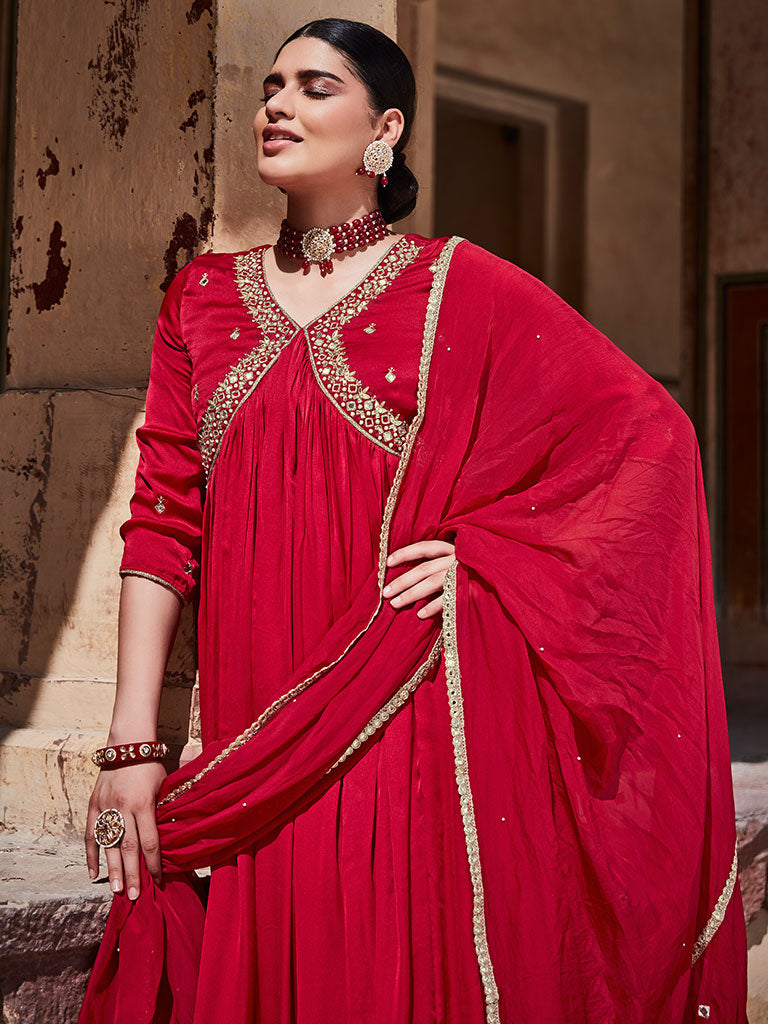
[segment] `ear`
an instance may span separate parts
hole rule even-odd
[[[378,119],[379,129],[376,139],[385,141],[393,148],[402,134],[405,126],[405,121],[402,112],[397,108],[390,108]]]

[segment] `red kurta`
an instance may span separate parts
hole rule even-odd
[[[188,598],[200,560],[199,675],[203,742],[238,735],[284,692],[285,682],[353,601],[376,559],[383,512],[400,457],[405,427],[413,416],[431,265],[446,240],[410,235],[401,238],[357,287],[303,330],[284,313],[266,286],[262,262],[265,247],[239,254],[207,254],[196,259],[175,278],[164,307],[147,400],[147,420],[139,432],[154,481],[163,458],[158,430],[167,431],[169,402],[194,464],[193,444],[215,391],[221,404],[244,402],[221,439],[217,420],[209,433],[212,466],[202,466],[177,516],[189,532],[189,552],[172,544],[159,551],[155,529],[176,515],[172,502],[179,485],[169,487],[160,513],[154,490],[138,491],[121,532],[126,541],[120,574],[140,571],[161,577]],[[444,898],[463,886],[471,917],[471,895],[465,869],[429,857],[424,835],[441,827],[438,807],[424,796],[431,772],[443,773],[452,758],[447,710],[423,687],[362,759],[309,808],[283,827],[271,841],[213,869],[195,1021],[306,1022],[482,1021],[482,995],[470,934],[449,922],[461,902]],[[250,392],[266,360],[253,367],[247,356],[266,333],[279,357]],[[236,965],[237,984],[220,985],[220,958]],[[226,383],[230,366],[240,366],[240,376]],[[414,616],[424,600],[402,611]],[[206,468],[208,493],[200,511]],[[435,736],[435,715],[445,728]]]

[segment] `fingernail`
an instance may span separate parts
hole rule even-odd
[[[89,873],[89,877],[92,879],[96,878],[97,874],[97,871],[93,868],[89,868],[88,873]]]
[[[132,886],[128,890],[128,899],[134,900],[138,897],[139,893],[138,889]]]
[[[119,879],[111,879],[111,887],[112,891],[116,893],[120,891],[122,887],[121,883]]]
[[[387,585],[382,591],[385,596],[391,592],[391,586]]]
[[[394,556],[390,555],[387,558],[387,563],[391,564],[393,561],[393,557]]]

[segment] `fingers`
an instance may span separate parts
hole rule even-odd
[[[138,897],[140,889],[140,875],[139,856],[140,852],[139,839],[135,818],[133,814],[124,810],[125,826],[125,833],[119,847],[122,856],[124,881],[129,899],[133,900]]]
[[[445,572],[455,560],[453,554],[442,557],[433,558],[423,562],[392,580],[382,591],[383,595],[388,598],[392,598],[393,605],[397,607],[427,593],[431,593],[437,587],[431,586],[416,592],[416,585],[435,576]],[[402,595],[405,590],[408,594],[407,600],[395,599],[394,595]],[[414,592],[412,597],[408,588],[413,588]],[[442,575],[438,584],[442,586]]]
[[[442,555],[453,555],[455,547],[452,543],[439,540],[425,540],[408,545],[391,552],[387,559],[387,565],[394,565],[417,558],[434,557]]]
[[[156,821],[156,812],[154,806],[143,809],[136,814],[136,820],[140,845],[147,867],[155,882],[159,884],[161,880],[161,859],[159,837]]]
[[[437,592],[442,592],[443,584],[447,568],[432,573],[432,574],[392,597],[390,602],[394,608],[399,608],[411,604],[415,601]],[[436,565],[440,560],[436,560],[431,564]],[[420,608],[419,612],[424,611]]]
[[[135,900],[141,891],[141,857],[143,856],[153,880],[159,884],[161,873],[160,845],[156,821],[156,795],[167,773],[163,765],[157,761],[145,764],[126,765],[100,774],[89,802],[85,840],[87,865],[91,879],[97,876],[100,852],[93,833],[95,823],[101,810],[108,808],[118,808],[123,815],[125,830],[121,840],[116,846],[104,848],[111,888],[115,892],[126,890],[129,898]]]
[[[110,882],[110,886],[113,892],[117,893],[123,890],[124,885],[123,868],[123,864],[120,852],[120,845],[112,847],[105,848],[105,854]]]
[[[435,615],[442,612],[444,604],[444,601],[442,593],[435,599],[417,611],[417,615],[422,618]]]
[[[133,814],[124,807],[125,834],[117,846],[105,848],[105,855],[112,892],[119,892],[126,888],[129,899],[137,899],[141,889],[139,857],[143,854],[149,871],[156,883],[161,881],[161,853],[154,806],[149,806]],[[93,828],[99,813],[98,808],[92,807],[89,811],[85,840],[87,863],[91,879],[97,877],[99,865],[99,847],[93,834]]]

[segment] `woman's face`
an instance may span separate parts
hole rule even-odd
[[[253,127],[257,148],[258,172],[267,184],[281,186],[288,191],[309,191],[320,189],[355,188],[354,183],[373,182],[370,178],[355,175],[367,145],[376,138],[383,138],[393,146],[402,131],[402,115],[396,111],[377,116],[371,111],[366,87],[347,67],[340,53],[324,41],[308,37],[298,37],[283,48],[264,83],[264,103],[255,116]]]

